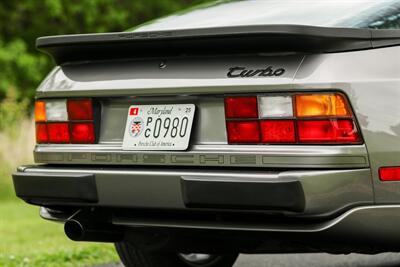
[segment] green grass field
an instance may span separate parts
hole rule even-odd
[[[24,164],[29,164],[33,162],[32,156],[32,152],[34,144],[34,128],[32,122],[26,121],[19,127],[28,130],[22,131],[15,131],[18,135],[11,137],[4,132],[0,132],[0,267],[11,267],[30,266],[37,267],[92,266],[98,264],[103,264],[117,262],[118,258],[112,244],[86,243],[80,243],[71,241],[64,236],[63,225],[57,223],[45,221],[39,217],[39,208],[25,203],[15,197],[12,185],[11,174],[17,166]]]
[[[38,207],[29,206],[21,201],[14,201],[1,202],[0,207],[0,266],[14,267],[21,266],[49,267],[78,266],[90,266],[98,264],[117,262],[118,258],[112,245],[99,244],[95,243],[79,243],[68,240],[64,235],[62,224],[47,222],[38,217]]]

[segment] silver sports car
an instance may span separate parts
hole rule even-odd
[[[400,0],[378,1],[315,1],[264,0],[260,1],[219,1],[150,22],[125,32],[42,37],[37,40],[37,48],[54,58],[57,65],[38,88],[35,110],[37,144],[34,153],[37,165],[20,167],[13,176],[16,195],[29,203],[41,206],[41,217],[65,223],[65,235],[76,241],[114,242],[123,263],[130,267],[232,266],[239,253],[285,253],[321,251],[331,253],[376,253],[400,250],[400,29]]]

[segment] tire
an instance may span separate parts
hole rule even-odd
[[[207,260],[200,263],[190,262],[184,258],[183,254],[167,252],[157,251],[146,251],[138,248],[129,243],[125,242],[115,243],[116,250],[123,264],[127,267],[232,267],[238,257],[237,253],[218,255],[213,255]]]

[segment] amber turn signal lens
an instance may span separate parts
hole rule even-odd
[[[46,121],[46,103],[44,101],[40,101],[40,100],[35,102],[35,121],[38,122],[42,122]]]
[[[304,94],[295,96],[296,108],[296,117],[316,117],[320,116],[325,117],[329,116],[342,117],[351,117],[352,113],[348,104],[346,100],[343,95],[335,93],[331,94]]]

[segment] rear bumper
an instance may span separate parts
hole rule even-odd
[[[95,222],[102,223],[89,214],[94,210],[106,215],[108,224],[127,231],[161,232],[187,243],[183,237],[193,236],[193,240],[203,240],[205,234],[210,237],[237,237],[235,245],[240,246],[246,240],[260,245],[244,247],[239,251],[260,252],[282,252],[286,246],[289,252],[306,252],[319,250],[337,253],[359,252],[364,253],[375,253],[385,251],[400,251],[400,234],[398,230],[400,205],[390,205],[374,206],[372,199],[370,169],[347,170],[285,171],[256,172],[248,170],[244,171],[165,169],[147,169],[133,168],[125,169],[84,167],[32,166],[20,168],[13,178],[17,195],[30,203],[47,207],[41,209],[41,217],[50,220],[64,222],[79,210]],[[289,243],[284,247],[280,246],[282,239]]]
[[[102,207],[191,211],[208,211],[212,210],[240,212],[283,213],[288,215],[303,216],[321,216],[330,215],[353,206],[372,204],[373,200],[370,169],[343,170],[271,171],[204,169],[177,169],[109,168],[87,167],[32,166],[19,168],[18,172],[13,175],[15,189],[17,196],[30,203],[43,206],[51,206]]]
[[[17,196],[29,202],[36,203],[36,202],[43,203],[98,203],[98,196],[94,174],[82,173],[41,173],[19,172],[14,174],[13,175],[13,179],[15,191]]]
[[[253,209],[280,210],[301,212],[304,211],[305,201],[304,193],[300,181],[294,178],[274,179],[270,177],[253,179],[247,179],[243,176],[235,177],[205,177],[186,176],[180,175],[180,182],[181,196],[185,207],[190,208],[196,207],[201,208]],[[95,204],[99,202],[97,191],[97,187],[94,174],[84,173],[70,173],[44,172],[40,173],[24,172],[20,172],[13,175],[14,186],[17,196],[31,203],[43,205],[51,205],[74,204],[80,203],[85,204],[90,203]]]
[[[207,244],[206,253],[209,248],[214,249],[218,238],[223,240],[221,246],[226,250],[232,247],[233,251],[241,251],[251,253],[298,253],[322,251],[330,253],[361,253],[372,254],[391,251],[396,252],[400,251],[400,232],[398,228],[400,221],[400,205],[382,205],[378,206],[364,206],[353,208],[334,218],[319,221],[299,220],[289,221],[268,219],[250,222],[243,217],[236,221],[224,220],[219,217],[212,221],[201,220],[198,218],[186,221],[176,217],[141,217],[136,211],[127,213],[114,212],[111,221],[113,227],[121,228],[140,233],[139,238],[144,233],[157,233],[163,235],[167,233],[169,241],[175,246],[186,249],[188,244],[194,245],[195,249],[200,244]],[[54,221],[65,222],[73,213],[62,213],[44,208],[41,208],[40,214],[42,218]],[[232,246],[227,248],[228,243]]]

